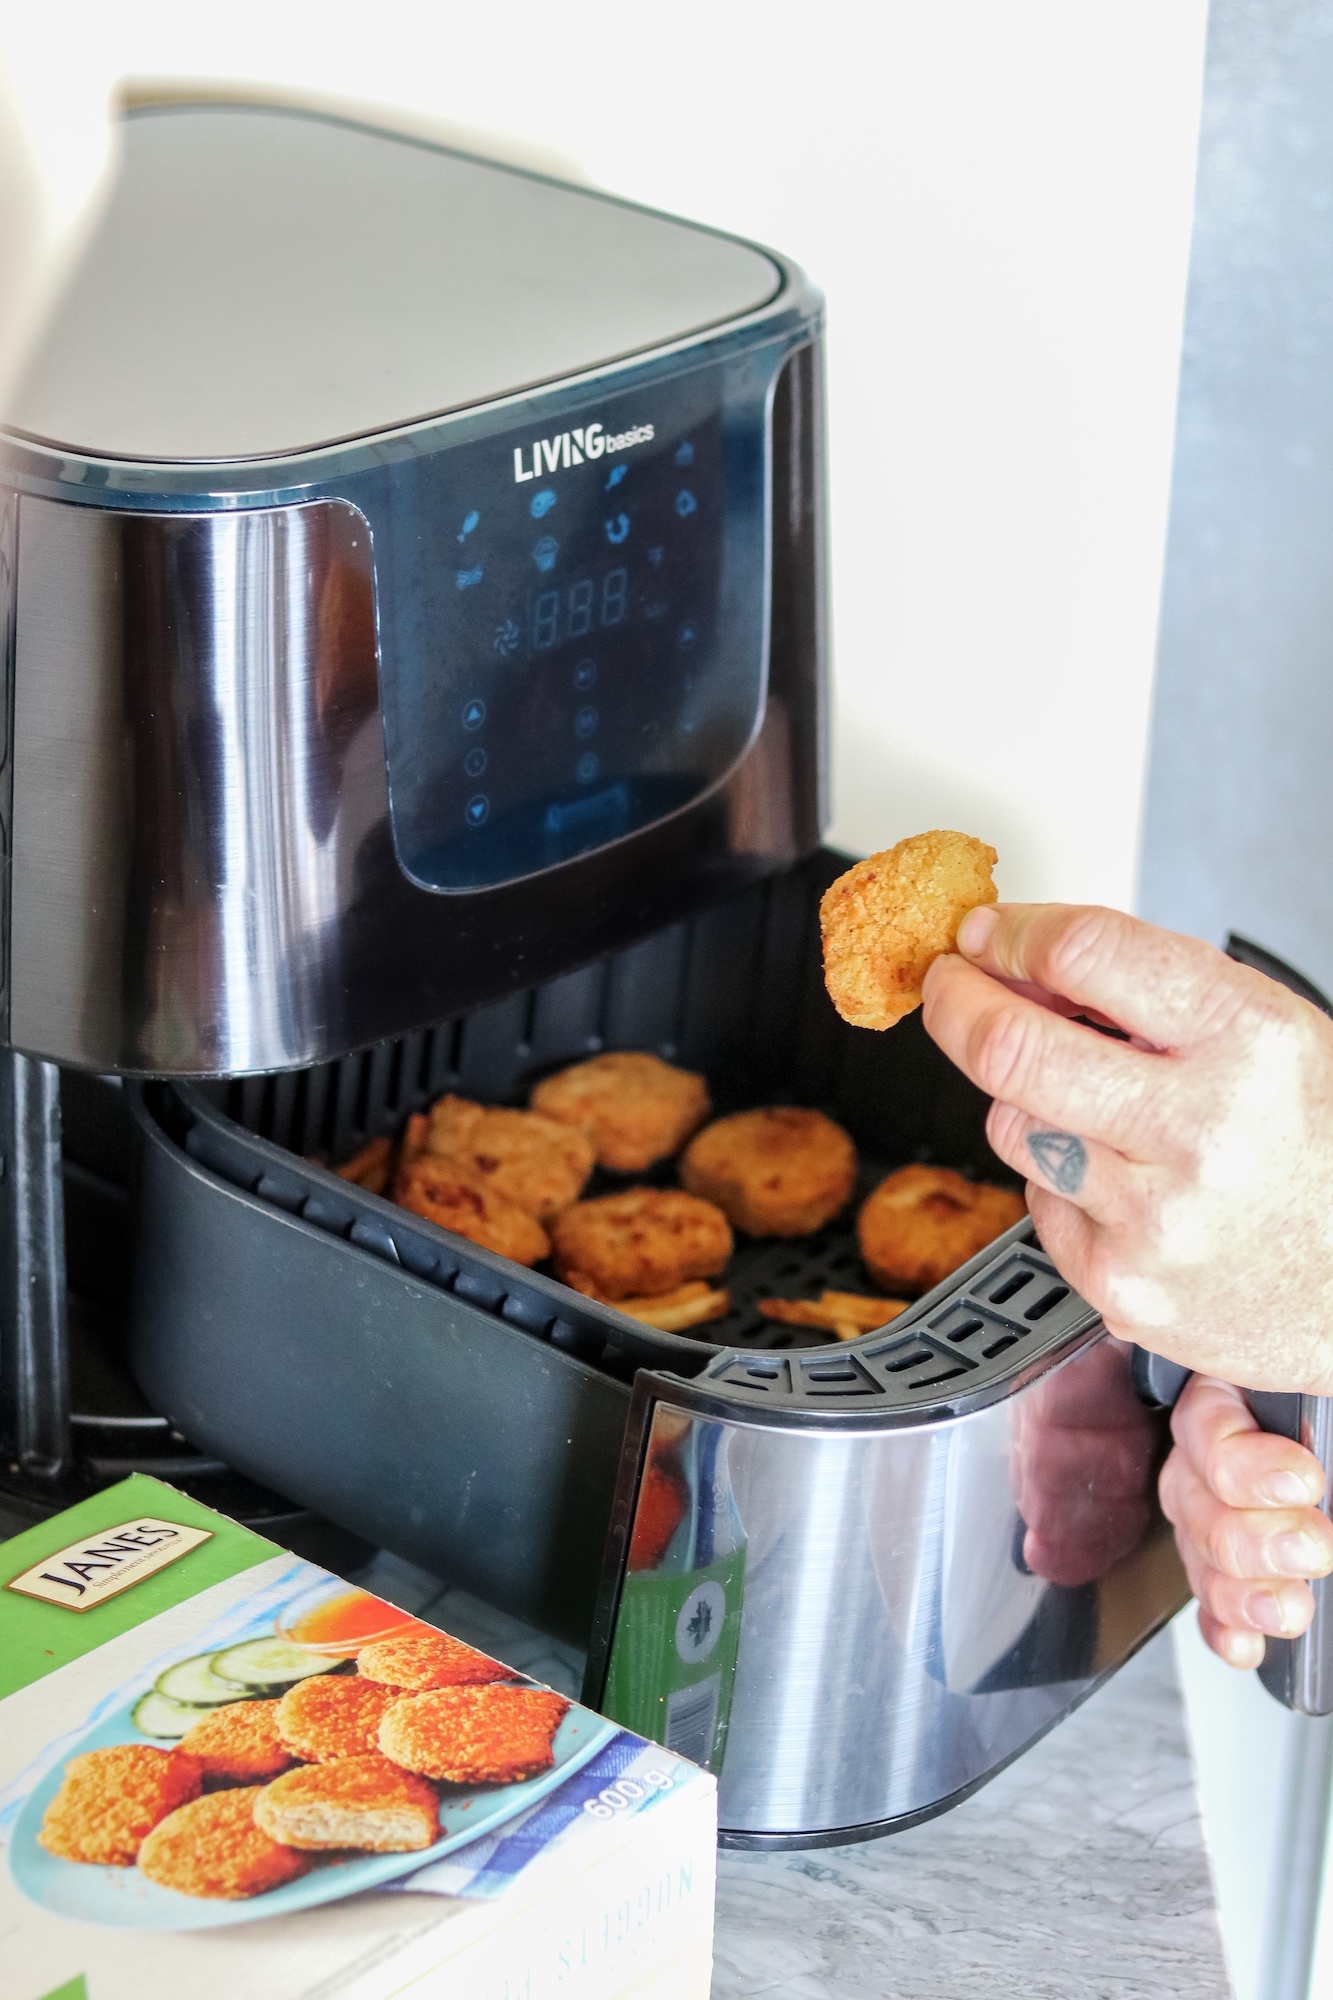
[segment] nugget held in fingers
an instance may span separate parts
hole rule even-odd
[[[613,1050],[549,1076],[534,1088],[530,1101],[533,1110],[582,1131],[593,1144],[599,1165],[620,1172],[642,1172],[659,1160],[670,1157],[708,1116],[710,1104],[706,1083],[701,1075],[675,1067],[649,1053]]]
[[[856,1224],[861,1256],[873,1280],[886,1288],[918,1293],[928,1291],[1027,1214],[1026,1202],[1019,1193],[987,1183],[972,1182],[950,1169],[914,1163],[887,1175],[862,1206]]]
[[[857,863],[827,889],[820,904],[826,987],[841,1017],[854,1026],[885,1030],[921,1004],[923,979],[934,958],[954,950],[959,925],[969,909],[998,900],[991,872],[998,858],[995,849],[968,834],[936,830],[905,839],[892,848]]]
[[[751,1235],[793,1237],[811,1234],[831,1219],[850,1199],[856,1181],[857,1159],[854,1143],[842,1127],[816,1110],[781,1106],[747,1111],[714,1121],[693,1138],[680,1161],[680,1179],[686,1189],[713,1202],[727,1215],[733,1226]]]
[[[733,1249],[732,1232],[724,1214],[712,1203],[676,1190],[634,1189],[576,1204],[554,1220],[552,1231],[555,1270],[562,1279],[611,1303],[627,1297],[655,1297],[672,1291],[690,1279],[713,1277],[723,1269]]]
[[[526,1780],[552,1767],[554,1733],[571,1704],[550,1690],[509,1686],[456,1688],[403,1698],[388,1710],[380,1726],[379,1739],[382,1752],[405,1770],[457,1785],[502,1785]]]
[[[294,1770],[263,1789],[254,1803],[255,1824],[272,1839],[297,1850],[361,1850],[373,1852],[408,1852],[430,1847],[438,1832],[438,1799],[432,1786],[423,1778],[401,1769],[378,1751]]]
[[[131,1866],[150,1831],[178,1807],[198,1797],[203,1779],[198,1759],[178,1750],[163,1750],[143,1745],[121,1744],[87,1752],[69,1759],[61,1787],[46,1809],[37,1841],[51,1854],[77,1863]]]
[[[519,1264],[531,1266],[548,1256],[551,1244],[544,1229],[527,1212],[495,1192],[473,1168],[459,1161],[425,1153],[400,1172],[394,1186],[394,1199],[406,1209]]]
[[[594,1167],[594,1150],[591,1140],[575,1127],[533,1111],[486,1106],[447,1094],[431,1108],[428,1143],[431,1153],[463,1162],[499,1195],[544,1224],[579,1197]]]

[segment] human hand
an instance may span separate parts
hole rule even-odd
[[[1255,1388],[1333,1393],[1333,1024],[1306,1001],[1201,942],[1163,931],[1107,909],[1002,904],[969,912],[958,933],[959,952],[935,960],[924,983],[924,1025],[946,1054],[989,1096],[988,1137],[998,1156],[1029,1177],[1027,1199],[1043,1245],[1063,1275],[1101,1314],[1109,1330],[1195,1369]],[[1081,1013],[1116,1027],[1130,1039],[1111,1039],[1073,1017]]]
[[[1257,1668],[1264,1656],[1264,1634],[1293,1638],[1308,1628],[1315,1606],[1308,1579],[1333,1572],[1333,1524],[1317,1506],[1326,1485],[1319,1461],[1299,1443],[1262,1432],[1238,1391],[1227,1384],[1197,1375],[1186,1386],[1171,1417],[1175,1445],[1163,1468],[1158,1486],[1163,1510],[1174,1526],[1178,1548],[1199,1607],[1200,1630],[1209,1646],[1233,1667]]]
[[[1078,1586],[1099,1578],[1140,1544],[1154,1520],[1153,1473],[1163,1426],[1135,1394],[1130,1375],[1130,1349],[1110,1336],[1082,1351],[1017,1397],[1014,1402],[1012,1477],[1016,1503],[1025,1526],[1023,1558],[1028,1570],[1059,1585]]]

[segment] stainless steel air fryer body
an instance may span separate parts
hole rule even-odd
[[[1155,1488],[1167,1441],[1165,1412],[1140,1400],[1131,1349],[1108,1335],[1094,1312],[1062,1281],[1023,1224],[897,1322],[836,1351],[722,1354],[689,1383],[644,1373],[636,1386],[584,1699],[717,1772],[721,1837],[731,1846],[811,1846],[897,1830],[959,1802],[1072,1709],[1187,1600],[1188,1588]]]
[[[304,1065],[438,1019],[607,952],[811,849],[822,827],[820,300],[794,267],[754,247],[575,188],[345,123],[262,107],[180,106],[128,119],[124,172],[105,221],[14,406],[0,470],[0,610],[12,634],[3,786],[7,1041],[66,1064],[144,1074],[233,1074]]]

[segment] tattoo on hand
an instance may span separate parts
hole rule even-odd
[[[1043,1175],[1061,1194],[1075,1195],[1081,1188],[1087,1171],[1088,1157],[1084,1143],[1076,1135],[1055,1131],[1043,1131],[1028,1134],[1027,1145]]]

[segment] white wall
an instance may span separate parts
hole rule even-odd
[[[777,244],[805,264],[829,294],[836,661],[835,837],[864,851],[931,824],[959,825],[997,844],[1006,894],[1132,900],[1203,54],[1205,0],[806,0],[676,0],[656,7],[617,0],[515,0],[485,5],[230,0],[226,8],[181,7],[178,0],[116,0],[82,12],[123,75],[253,80],[371,106],[544,157],[609,189]],[[69,11],[3,0],[5,10],[66,37]]]

